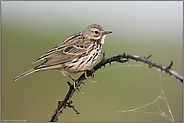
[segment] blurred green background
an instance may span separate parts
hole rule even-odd
[[[183,24],[183,4],[181,1],[173,2],[150,2],[145,2],[109,1],[99,2],[95,1],[91,2],[79,1],[61,1],[53,2],[49,1],[37,2],[29,1],[25,2],[21,1],[3,1],[1,3],[2,17],[1,21],[2,41],[2,54],[1,109],[2,120],[6,120],[40,121],[49,121],[57,106],[58,100],[63,100],[68,90],[67,80],[72,82],[69,77],[63,76],[59,71],[45,71],[33,74],[20,79],[15,82],[12,81],[15,77],[41,63],[31,64],[31,63],[49,50],[56,46],[63,40],[71,35],[83,30],[87,26],[94,23],[101,24],[107,31],[113,31],[113,33],[107,36],[103,49],[106,51],[106,58],[123,53],[127,53],[142,56],[154,55],[150,59],[166,66],[173,60],[175,65],[171,68],[183,76],[182,34]],[[97,80],[97,83],[90,83],[86,81],[81,90],[84,94],[75,93],[72,99],[76,109],[82,114],[78,115],[71,109],[66,109],[59,117],[59,121],[151,121],[170,121],[168,118],[155,114],[129,112],[123,113],[114,113],[114,111],[119,111],[133,109],[137,107],[142,106],[156,99],[162,91],[159,73],[155,68],[150,69],[144,64],[139,67],[129,66],[131,67],[123,66],[119,63],[112,63],[112,65],[108,65],[95,73],[94,79],[89,77],[90,80]],[[162,79],[164,91],[169,105],[173,114],[175,121],[183,121],[183,98],[182,94],[183,90],[181,82],[170,76],[164,72],[160,72]],[[146,108],[139,109],[140,111],[155,112],[160,112],[155,102]],[[159,100],[159,106],[165,113],[170,114],[164,100]],[[138,65],[143,63],[131,61],[130,62],[123,65]],[[75,79],[81,74],[74,75]]]

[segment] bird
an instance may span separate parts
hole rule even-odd
[[[112,33],[112,31],[105,31],[103,27],[101,25],[95,24],[91,24],[93,25],[88,26],[80,32],[73,35],[72,35],[64,40],[57,46],[50,50],[32,63],[35,63],[42,60],[46,60],[44,62],[30,70],[20,75],[13,79],[13,81],[15,81],[22,77],[23,77],[32,73],[48,70],[57,70],[61,72],[64,76],[67,76],[71,78],[74,82],[74,86],[75,88],[75,83],[77,80],[70,76],[80,72],[85,72],[85,75],[86,75],[86,70],[91,68],[96,62],[99,59],[102,52],[103,47],[105,40],[106,35]],[[88,80],[86,76],[85,76],[86,78]]]

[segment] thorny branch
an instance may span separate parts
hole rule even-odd
[[[92,76],[93,74],[94,73],[103,66],[105,67],[105,65],[109,63],[110,64],[115,61],[121,63],[127,62],[131,59],[134,59],[132,60],[143,62],[149,65],[149,68],[154,67],[158,68],[173,76],[177,79],[181,81],[183,84],[183,76],[180,75],[176,72],[172,70],[171,71],[172,64],[173,66],[173,61],[170,62],[169,66],[165,67],[167,66],[160,65],[160,64],[150,60],[149,59],[152,55],[147,56],[149,57],[142,57],[134,55],[129,54],[125,54],[125,53],[114,56],[106,59],[105,56],[105,52],[103,52],[103,56],[102,60],[91,69],[89,70],[87,70],[87,76]],[[85,74],[83,73],[78,79],[76,82],[76,85],[77,89],[74,89],[73,84],[72,86],[70,82],[67,82],[70,87],[68,92],[65,97],[63,101],[59,101],[58,104],[58,106],[51,118],[50,122],[56,122],[58,119],[58,117],[66,107],[72,108],[77,114],[81,114],[74,108],[74,106],[70,104],[72,103],[71,99],[75,91],[79,92],[80,94],[78,87],[82,84],[85,79]],[[125,60],[122,60],[123,59]]]

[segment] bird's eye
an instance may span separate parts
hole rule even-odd
[[[95,34],[98,34],[100,32],[96,31],[95,30]]]

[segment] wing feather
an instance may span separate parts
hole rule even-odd
[[[65,44],[64,42],[62,46],[60,42],[60,45],[52,49],[45,54],[43,55],[35,61],[32,63],[35,63],[41,60],[45,59],[46,61],[35,68],[40,68],[56,65],[64,63],[70,61],[78,56],[79,56],[85,53],[88,49],[91,44],[92,46],[92,42],[88,40],[82,39],[84,38],[79,38],[79,36],[72,39],[74,40],[69,43],[65,42]]]

